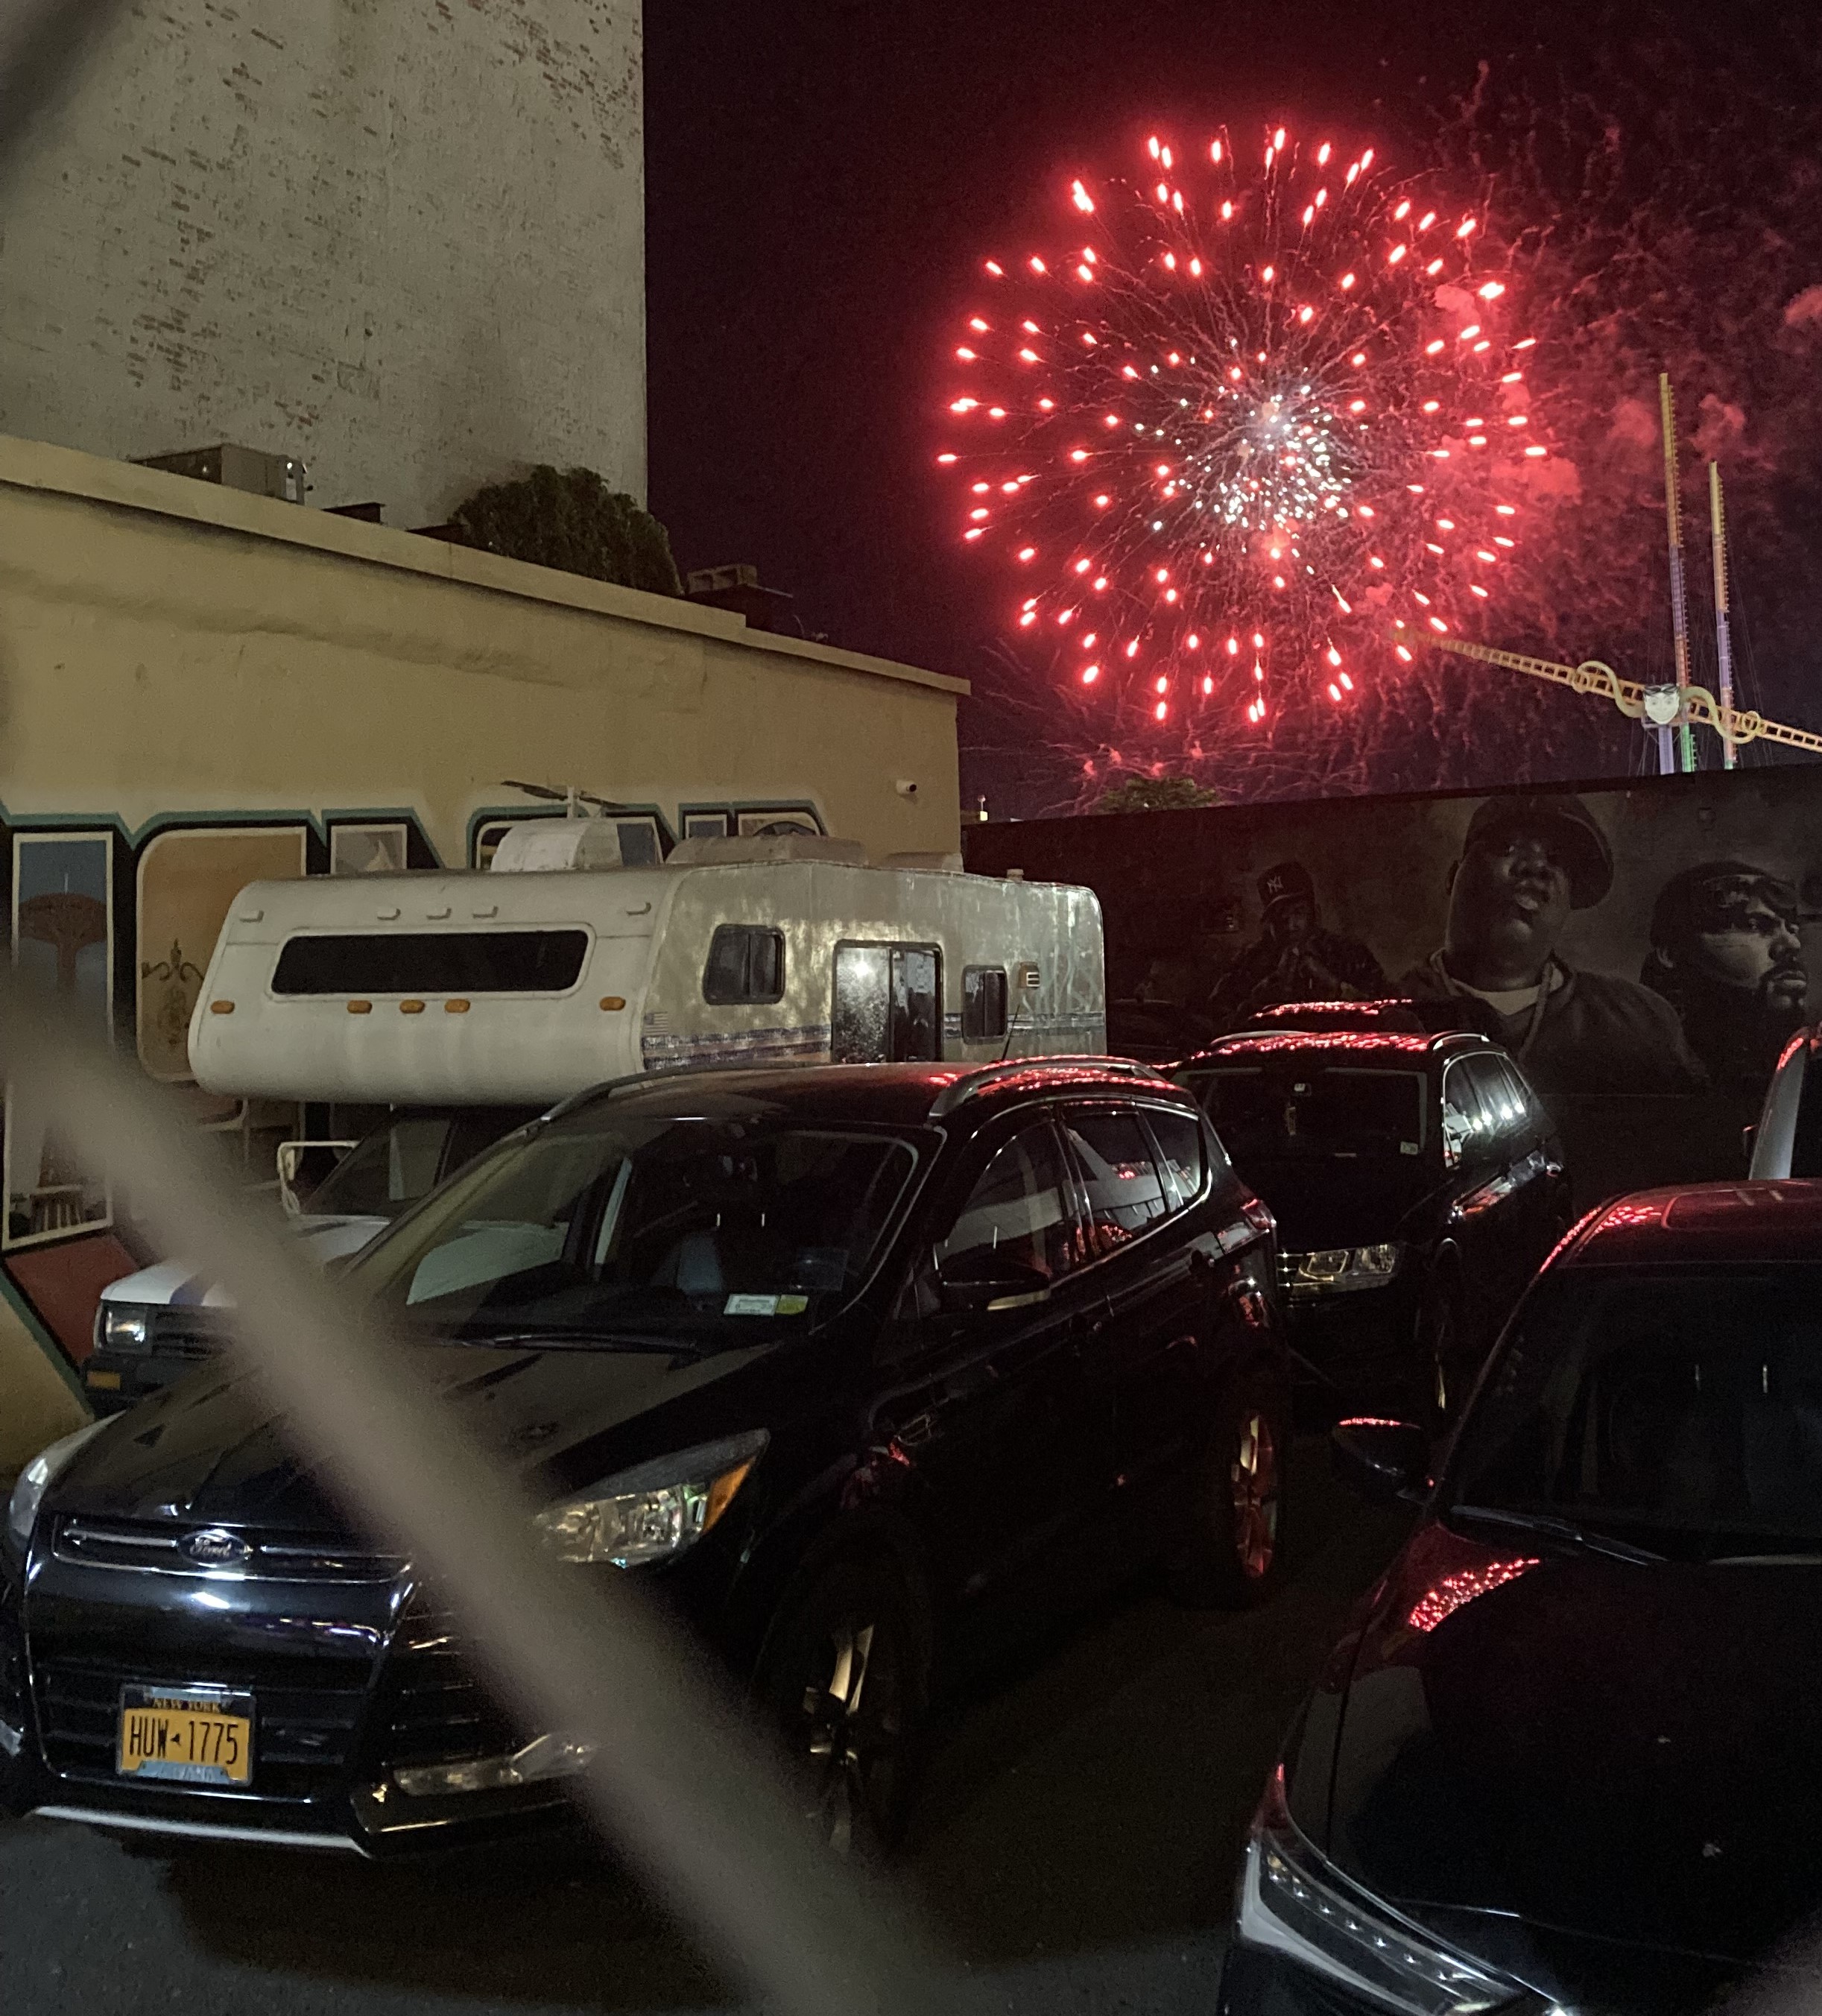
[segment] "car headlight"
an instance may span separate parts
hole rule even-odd
[[[1289,1282],[1294,1293],[1341,1292],[1381,1287],[1397,1273],[1406,1249],[1399,1243],[1388,1243],[1356,1248],[1327,1249],[1286,1255]]]
[[[1480,2016],[1480,2012],[1543,2009],[1525,1988],[1453,1950],[1348,1881],[1298,1831],[1286,1806],[1281,1764],[1274,1772],[1253,1823],[1241,1874],[1234,1929],[1236,1939],[1262,1951],[1276,1953],[1399,2016]]]
[[[120,1352],[142,1352],[147,1349],[151,1332],[153,1312],[149,1305],[103,1301],[98,1305],[95,1322],[94,1340],[96,1349]]]
[[[562,1561],[625,1568],[679,1556],[713,1527],[726,1510],[769,1440],[762,1430],[718,1442],[697,1446],[618,1474],[581,1493],[547,1507],[536,1516],[535,1526],[542,1539]]]
[[[22,1554],[28,1546],[40,1504],[50,1484],[86,1442],[109,1424],[106,1420],[93,1422],[49,1445],[24,1467],[16,1481],[9,1501],[7,1518],[7,1534],[15,1546]]]

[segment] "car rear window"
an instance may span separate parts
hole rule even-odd
[[[430,933],[312,934],[290,938],[280,953],[272,981],[272,991],[281,996],[542,993],[565,992],[579,979],[589,949],[589,934],[580,928]]]
[[[1313,1059],[1292,1065],[1224,1064],[1185,1075],[1183,1082],[1202,1103],[1226,1150],[1240,1167],[1272,1161],[1371,1161],[1421,1156],[1427,1141],[1428,1079],[1421,1071],[1323,1064]]]

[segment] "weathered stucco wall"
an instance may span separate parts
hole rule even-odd
[[[381,500],[393,525],[438,524],[472,488],[542,460],[588,466],[643,497],[646,459],[640,0],[137,0],[119,9],[65,103],[40,124],[9,178],[0,250],[0,430],[129,459],[229,441],[307,459],[319,505]]]

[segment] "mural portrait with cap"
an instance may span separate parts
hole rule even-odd
[[[1640,972],[1641,981],[1667,999],[1679,1015],[1687,1040],[1718,1089],[1757,1093],[1767,1080],[1785,1042],[1804,1020],[1808,985],[1798,893],[1790,883],[1752,864],[1727,859],[1702,863],[1670,878],[1658,895],[1651,920],[1651,948]]]
[[[1322,927],[1313,877],[1301,862],[1292,860],[1278,863],[1260,877],[1257,885],[1262,908],[1260,937],[1241,952],[1221,978],[1210,998],[1209,1013],[1217,1031],[1232,1029],[1263,1008],[1297,1001],[1353,1001],[1384,993],[1386,982],[1379,961],[1365,945]]]
[[[1574,970],[1559,954],[1558,946],[1571,913],[1597,906],[1611,888],[1615,863],[1606,833],[1584,801],[1569,793],[1510,795],[1483,801],[1471,816],[1449,882],[1443,944],[1401,984],[1413,992],[1475,996],[1493,1012],[1500,1035],[1542,1092],[1689,1091],[1706,1082],[1704,1072],[1687,1046],[1678,1018],[1662,997],[1636,981]]]

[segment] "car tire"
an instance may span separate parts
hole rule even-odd
[[[1190,1534],[1170,1564],[1172,1588],[1179,1600],[1195,1607],[1247,1610],[1266,1600],[1282,1580],[1284,1548],[1284,1468],[1290,1442],[1291,1411],[1286,1388],[1266,1366],[1256,1366],[1243,1371],[1222,1395],[1209,1434],[1194,1474],[1189,1513]]]
[[[872,1860],[888,1854],[902,1838],[914,1787],[929,1692],[931,1659],[927,1631],[903,1573],[889,1556],[837,1558],[786,1600],[767,1636],[757,1681],[760,1701],[782,1742],[788,1783],[802,1817],[839,1857]]]

